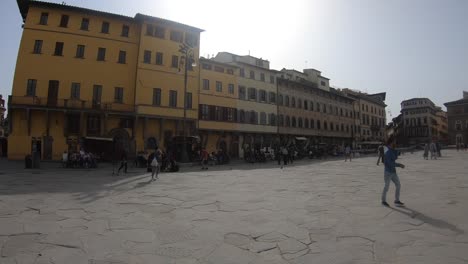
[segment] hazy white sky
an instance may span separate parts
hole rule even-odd
[[[249,54],[269,60],[273,69],[292,68],[299,70],[308,67],[320,70],[324,76],[330,78],[333,86],[357,89],[371,93],[386,91],[388,108],[394,118],[400,110],[400,102],[411,97],[429,97],[438,105],[461,97],[463,88],[468,91],[468,1],[464,0],[352,0],[291,0],[287,1],[245,0],[230,1],[216,0],[67,0],[67,4],[131,16],[141,13],[173,20],[205,29],[201,39],[201,55],[214,54],[220,51],[227,51],[242,55]],[[0,28],[3,35],[0,66],[0,94],[10,94],[19,43],[21,35],[21,19],[15,0],[0,0]]]

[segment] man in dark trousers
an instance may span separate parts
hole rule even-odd
[[[390,182],[391,181],[394,183],[396,188],[395,193],[395,198],[394,203],[398,206],[405,206],[400,200],[400,193],[401,185],[396,171],[396,167],[406,168],[403,164],[397,163],[395,162],[397,158],[398,153],[395,149],[396,145],[394,137],[390,137],[387,141],[387,145],[384,150],[384,166],[385,164],[384,173],[384,181],[385,185],[383,190],[381,199],[382,205],[389,207],[389,205],[386,200],[386,196],[389,188]]]
[[[121,164],[118,170],[117,175],[119,175],[121,169],[124,168],[124,173],[127,173],[127,156],[125,152],[123,152],[121,156]]]
[[[380,162],[384,163],[384,144],[382,143],[378,148],[378,157],[377,164],[378,166]]]

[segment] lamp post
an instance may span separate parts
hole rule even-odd
[[[183,145],[181,155],[181,162],[189,162],[189,159],[187,151],[186,130],[187,108],[187,92],[188,76],[189,62],[191,66],[194,66],[193,50],[191,46],[186,43],[181,43],[179,48],[179,52],[183,55],[180,57],[184,59],[184,96],[183,119],[182,127],[183,131],[183,142],[182,140]]]

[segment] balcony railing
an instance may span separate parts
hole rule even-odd
[[[21,96],[10,96],[9,101],[12,106],[19,106],[23,107],[27,106],[34,107],[55,108],[72,109],[80,109],[84,110],[91,109],[107,111],[126,112],[134,112],[134,105],[115,103],[109,103],[94,101],[89,101],[77,99],[63,99],[51,100],[47,98],[43,97]]]

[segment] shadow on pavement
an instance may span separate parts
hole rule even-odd
[[[440,219],[433,218],[422,213],[414,209],[412,209],[408,207],[401,207],[397,208],[391,207],[391,209],[402,214],[409,216],[410,218],[417,219],[425,223],[440,229],[447,229],[455,233],[459,234],[463,234],[464,230],[459,229],[458,227],[452,224]]]

